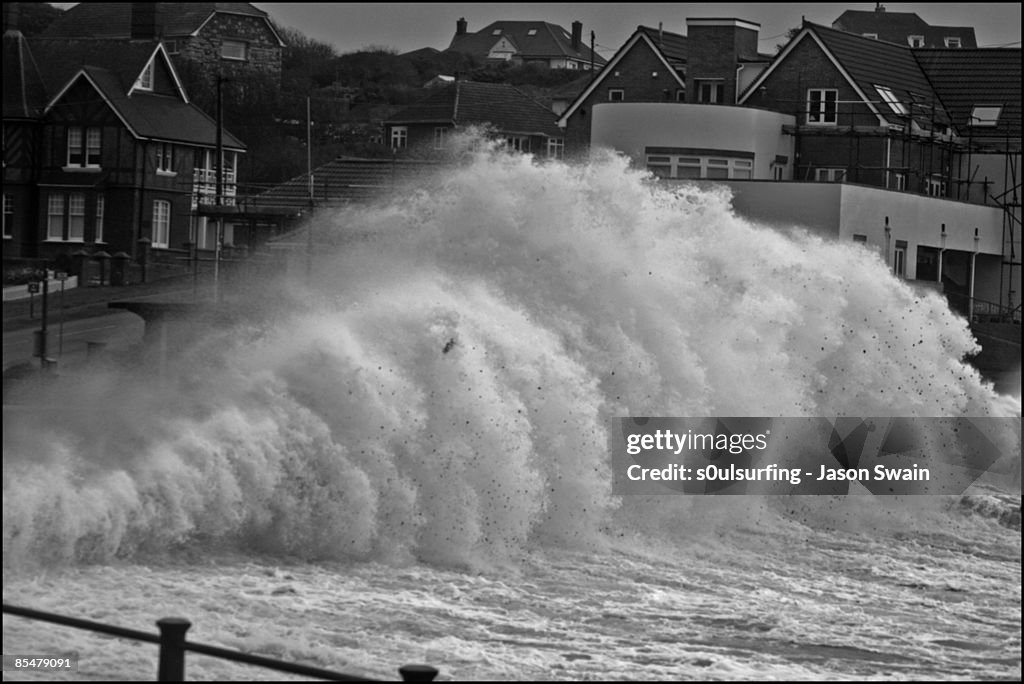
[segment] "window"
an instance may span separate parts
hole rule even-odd
[[[177,40],[165,40],[164,43],[166,49],[169,55],[174,55],[179,54],[180,48]]]
[[[773,180],[778,181],[784,180],[785,168],[785,164],[773,163],[771,167],[772,175]]]
[[[837,124],[837,109],[838,91],[834,89],[808,89],[807,124],[832,125]]]
[[[917,48],[924,47],[925,43],[924,36],[920,35],[912,35],[908,36],[908,45],[913,48]]]
[[[753,159],[710,156],[648,154],[647,159],[647,169],[660,178],[683,179],[730,179],[735,180],[752,178],[753,166]]]
[[[154,64],[152,60],[147,64],[135,83],[135,88],[140,90],[149,91],[153,91],[153,78]]]
[[[685,89],[677,89],[675,95],[675,100],[678,102],[685,102]]]
[[[243,41],[224,39],[221,44],[221,57],[224,59],[242,61],[247,60],[247,43]]]
[[[497,28],[492,31],[492,36],[497,36],[501,35],[503,29]]]
[[[407,147],[408,137],[408,130],[407,126],[393,126],[391,130],[391,145],[392,149],[401,149]]]
[[[98,243],[104,242],[104,224],[105,198],[102,194],[96,197],[95,218],[95,234],[94,241]]]
[[[878,40],[878,36],[877,33],[863,33],[862,36],[869,39]]]
[[[612,88],[608,90],[608,100],[611,102],[620,102],[624,100],[624,90],[619,88]]]
[[[893,273],[899,278],[904,278],[905,276],[906,255],[907,249],[907,242],[902,240],[897,240],[894,251],[893,260]]]
[[[975,127],[984,126],[996,126],[1001,112],[1002,106],[987,105],[981,105],[973,107],[968,125]]]
[[[448,129],[444,127],[434,127],[434,149],[444,149],[447,138]]]
[[[54,193],[49,196],[47,206],[47,241],[67,241],[82,242],[84,238],[85,214],[85,193]]]
[[[946,195],[947,184],[941,177],[933,176],[926,179],[926,184],[925,191],[929,196],[938,197],[945,197]]]
[[[168,248],[169,244],[170,214],[170,202],[163,200],[154,200],[153,205],[152,228],[152,241],[151,246],[155,248]]]
[[[3,238],[10,239],[12,235],[14,212],[14,199],[13,195],[5,194],[3,196]]]
[[[867,236],[864,234],[853,234],[852,238],[854,242],[865,243],[867,242]]]
[[[558,159],[563,158],[564,152],[564,138],[547,138],[547,158]]]
[[[158,173],[167,173],[169,174],[174,172],[174,149],[172,144],[168,143],[158,143],[156,150],[156,169]]]
[[[50,194],[48,201],[47,240],[63,240],[64,211],[65,203],[65,199],[63,194]]]
[[[73,126],[67,128],[67,147],[66,168],[99,168],[101,155],[101,130],[97,127],[85,127]]]
[[[530,152],[530,140],[528,136],[523,136],[511,135],[506,137],[506,148],[508,151],[525,152]]]
[[[68,197],[68,205],[67,240],[72,241],[83,241],[85,229],[85,195],[82,193],[71,193]]]
[[[875,85],[875,88],[883,100],[895,114],[906,115],[909,113],[906,107],[895,95],[889,87]]]
[[[714,80],[697,80],[696,84],[698,103],[713,104],[724,102],[724,85],[722,81]]]
[[[815,180],[821,182],[842,182],[845,180],[846,170],[845,168],[817,168],[815,171]]]
[[[906,191],[906,173],[893,173],[891,177],[892,189],[899,191]]]
[[[537,29],[529,29],[527,35],[530,36],[535,36],[537,33]]]
[[[946,37],[945,36],[944,41],[945,47],[950,48],[961,48],[961,41],[960,37],[956,36]]]

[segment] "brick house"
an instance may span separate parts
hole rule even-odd
[[[98,251],[137,258],[152,248],[153,256],[172,262],[185,243],[204,239],[196,214],[200,205],[214,203],[218,132],[215,120],[192,104],[164,47],[157,41],[92,39],[26,38],[14,27],[4,33],[4,258],[40,259],[69,270],[73,255]],[[221,191],[224,203],[231,204],[235,191],[234,168],[246,146],[226,131],[220,139],[226,162]]]
[[[855,10],[845,10],[832,24],[832,28],[852,33],[873,39],[916,48],[977,48],[975,32],[973,27],[956,26],[934,26],[927,23],[915,13],[887,11],[880,2],[873,11]]]
[[[519,65],[528,64],[537,64],[556,69],[585,70],[600,69],[607,61],[587,46],[582,35],[582,22],[573,21],[571,34],[561,26],[542,21],[496,21],[474,33],[467,32],[468,23],[463,17],[456,22],[456,32],[446,52],[455,52],[470,55],[481,63],[508,62]]]
[[[564,144],[561,131],[555,123],[555,115],[546,107],[511,85],[496,83],[483,83],[460,80],[450,85],[437,88],[428,96],[388,118],[385,123],[385,140],[396,154],[403,156],[418,155],[428,157],[442,154],[446,148],[448,136],[454,131],[471,126],[488,126],[494,135],[505,140],[509,149],[533,153],[539,156],[561,158]]]
[[[682,102],[708,104],[735,104],[739,90],[770,63],[770,57],[757,52],[758,24],[739,19],[687,19],[688,36],[641,25],[616,53],[592,83],[562,113],[558,123],[565,131],[567,153],[576,155],[587,151],[591,136],[591,109],[600,103],[625,103]]]
[[[188,74],[190,87],[195,88],[199,83],[212,88],[218,75],[244,82],[249,79],[268,78],[275,84],[280,84],[283,42],[266,13],[247,3],[89,3],[77,3],[70,8],[47,29],[44,35],[50,37],[81,38],[146,39],[161,38],[180,73]]]

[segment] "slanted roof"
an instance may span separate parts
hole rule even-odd
[[[771,65],[747,89],[740,97],[740,105],[785,61],[796,45],[805,40],[814,40],[822,49],[870,109],[878,115],[880,123],[897,123],[907,119],[892,110],[883,100],[875,86],[888,87],[919,123],[932,120],[932,106],[936,106],[935,123],[946,124],[951,122],[942,108],[940,101],[909,47],[887,43],[811,23],[805,22],[802,30],[782,50]],[[857,124],[867,125],[866,121]]]
[[[330,206],[354,202],[371,201],[385,194],[400,184],[409,183],[424,177],[440,166],[437,162],[417,160],[387,160],[340,157],[313,170],[313,202],[319,206]],[[244,210],[251,211],[279,209],[307,210],[310,206],[308,174],[302,174],[263,193],[244,199]]]
[[[581,39],[579,48],[573,49],[571,34],[561,26],[542,21],[497,21],[476,32],[454,37],[447,51],[451,51],[472,54],[482,59],[486,58],[493,46],[502,38],[510,40],[524,59],[537,58],[569,58],[587,62],[593,61],[595,65],[602,65],[607,61],[596,52],[592,53],[586,41]]]
[[[127,38],[131,36],[131,3],[82,2],[75,5],[67,10],[47,28],[43,35],[51,37]],[[161,36],[170,38],[195,35],[216,12],[254,17],[264,20],[282,47],[283,42],[270,21],[268,14],[249,3],[157,3]]]
[[[511,85],[498,83],[484,83],[469,81],[458,81],[451,85],[440,88],[420,101],[398,112],[387,120],[389,124],[449,123],[459,125],[490,124],[500,131],[506,133],[560,137],[562,132],[555,123],[555,115],[546,107]]]
[[[877,34],[878,40],[908,46],[908,36],[915,35],[923,36],[926,47],[943,47],[945,37],[960,36],[962,47],[977,47],[974,28],[967,26],[933,26],[924,21],[915,13],[894,12],[877,9],[873,11],[847,10],[831,24],[833,28],[860,35],[867,33]]]
[[[949,112],[958,131],[963,136],[1003,138],[1009,137],[1019,144],[1021,137],[1021,48],[965,49],[950,48],[946,49],[919,49],[913,51],[914,56]],[[973,108],[980,105],[997,105],[1003,107],[996,126],[970,127],[969,121]]]
[[[669,64],[676,68],[681,68],[685,66],[687,57],[687,37],[680,34],[644,26],[639,26],[638,30],[644,32],[658,48]]]
[[[143,68],[151,59],[161,59],[173,75],[174,69],[161,44],[153,41],[47,38],[30,38],[28,42],[39,66],[48,95],[47,110],[58,105],[63,95],[71,86],[84,79],[99,93],[134,136],[141,138],[213,147],[216,143],[216,124],[211,117],[187,101],[183,90],[178,90],[178,96],[131,90]],[[222,142],[226,148],[238,151],[246,149],[243,143],[225,130]]]
[[[674,65],[669,58],[657,45],[656,40],[651,38],[651,29],[640,25],[633,34],[619,49],[591,83],[583,90],[563,113],[558,120],[558,125],[564,127],[572,115],[600,85],[609,75],[614,73],[615,67],[638,45],[645,46],[652,51],[659,60],[665,65],[666,69],[677,81],[681,89],[685,87],[685,82],[681,77],[677,70],[679,56],[686,53],[679,51],[685,48],[685,41],[672,41]],[[676,35],[679,39],[686,37]]]
[[[25,37],[17,30],[9,30],[3,34],[3,120],[36,118],[46,104],[46,91],[36,63]]]

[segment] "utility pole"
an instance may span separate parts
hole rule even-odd
[[[314,183],[312,172],[311,105],[311,101],[309,96],[307,96],[307,164],[308,198],[310,212],[307,221],[307,243],[306,266],[306,275],[307,287],[312,284],[313,237],[313,229]]]
[[[220,267],[223,220],[219,211],[223,201],[223,165],[224,161],[223,152],[223,122],[222,89],[223,77],[218,73],[217,80],[216,107],[217,128],[216,133],[215,204],[217,208],[214,257],[214,304],[219,303],[220,297]]]

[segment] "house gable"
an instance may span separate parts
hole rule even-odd
[[[674,68],[642,28],[638,28],[631,38],[622,46],[589,86],[581,92],[565,111],[558,120],[558,125],[563,128],[567,125],[571,117],[596,93],[602,88],[609,87],[609,80],[615,78],[616,71],[625,69],[631,61],[648,61],[653,56],[654,60],[664,69],[665,74],[670,77],[678,88],[685,89],[685,83]],[[646,58],[638,58],[634,50],[644,51]]]
[[[162,95],[177,97],[188,103],[188,98],[163,44],[158,44],[150,58],[136,79],[128,93],[129,97],[136,92],[145,92]],[[151,86],[148,88],[143,87],[143,74],[148,71]]]
[[[772,63],[740,96],[738,104],[772,108],[781,112],[789,113],[798,112],[798,122],[806,107],[806,92],[808,88],[838,89],[838,101],[843,102],[860,101],[865,109],[873,115],[878,124],[883,126],[888,123],[874,103],[879,97],[869,97],[844,66],[810,27],[805,27],[783,50]],[[856,121],[845,121],[843,125],[868,125],[867,117],[856,116]]]

